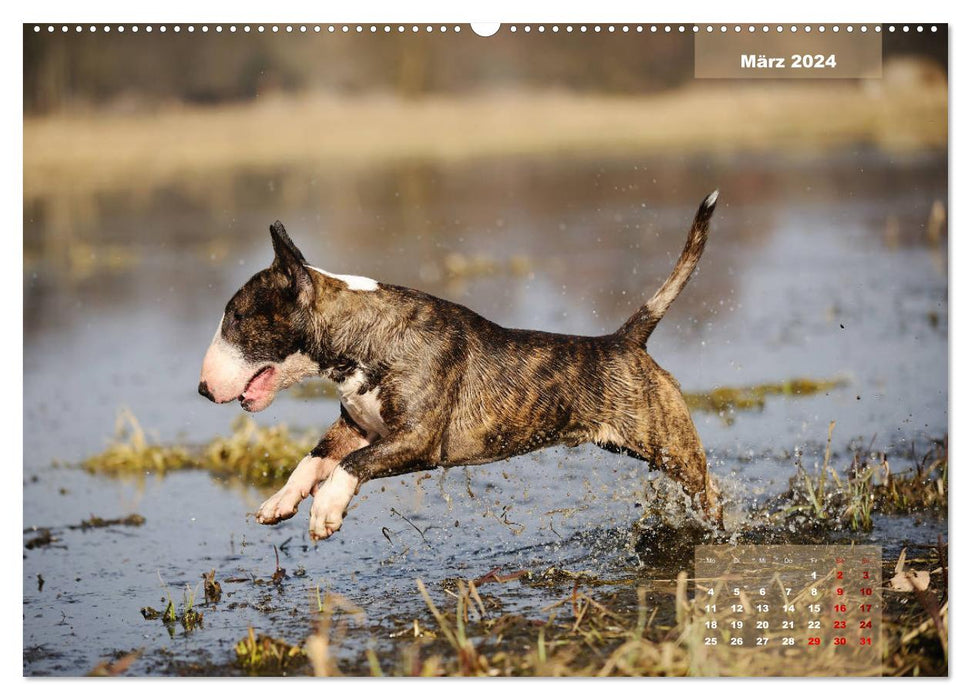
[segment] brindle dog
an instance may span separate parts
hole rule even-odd
[[[259,508],[257,521],[269,525],[294,516],[300,501],[313,493],[309,532],[314,539],[327,538],[340,528],[350,500],[364,481],[422,470],[497,461],[556,444],[575,446],[587,442],[643,460],[677,480],[712,522],[721,525],[720,498],[709,476],[705,452],[677,383],[644,349],[650,334],[689,279],[702,254],[718,191],[702,202],[674,271],[648,302],[616,332],[596,338],[503,328],[462,306],[418,291],[354,276],[336,275],[309,266],[279,221],[270,228],[275,257],[271,266],[255,275],[230,300],[204,361],[199,392],[219,404],[237,399],[248,412],[266,409],[277,392],[310,375],[322,374],[336,382],[341,398],[341,415],[291,475],[286,485]]]

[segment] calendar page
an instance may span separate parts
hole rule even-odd
[[[6,132],[22,138],[4,191],[21,209],[21,240],[8,236],[9,333],[23,333],[3,383],[23,414],[7,444],[22,442],[22,673],[24,677],[375,677],[688,678],[948,677],[951,665],[949,488],[951,411],[949,278],[965,269],[950,249],[951,208],[966,199],[950,148],[950,99],[964,97],[951,64],[949,6],[851,8],[853,22],[819,7],[776,5],[789,21],[725,3],[452,4],[431,12],[412,2],[238,6],[175,4],[6,3],[22,16],[5,48],[14,109]],[[790,684],[820,697],[839,700],[834,688]],[[885,694],[856,682],[850,697]],[[630,692],[658,692],[640,680]]]

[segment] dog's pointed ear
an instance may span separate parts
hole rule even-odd
[[[302,264],[306,263],[305,258],[290,238],[281,222],[277,219],[270,227],[271,238],[273,247],[277,260],[279,260],[288,255],[293,257]]]
[[[308,306],[314,299],[315,290],[311,276],[305,265],[305,258],[289,237],[282,223],[278,220],[270,226],[271,238],[275,256],[272,266],[285,275],[296,296],[298,303]]]

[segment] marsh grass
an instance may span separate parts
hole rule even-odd
[[[193,465],[193,459],[188,449],[181,446],[164,446],[151,442],[134,415],[127,409],[121,409],[116,418],[114,437],[105,451],[86,460],[81,464],[88,471],[115,475],[151,472],[163,474],[171,470],[182,469]]]
[[[830,379],[820,380],[808,378],[796,378],[782,382],[761,384],[739,387],[719,387],[707,392],[684,392],[685,401],[691,410],[718,414],[725,424],[734,423],[736,411],[760,411],[764,409],[767,398],[773,396],[796,397],[804,397],[827,392],[848,385],[848,380],[841,377]]]
[[[636,588],[636,602],[627,599],[631,586],[598,598],[580,586],[580,578],[571,578],[572,584],[560,586],[568,594],[530,616],[504,613],[500,595],[481,593],[480,586],[513,586],[520,578],[485,577],[479,586],[475,580],[449,580],[440,587],[446,604],[437,603],[421,579],[415,582],[415,589],[430,617],[416,617],[405,629],[390,634],[397,642],[398,656],[383,654],[380,660],[372,650],[367,655],[370,675],[415,676],[587,676],[648,675],[687,675],[690,670],[686,649],[679,643],[677,627],[658,620],[659,597],[642,586]],[[680,585],[679,604],[684,606],[686,586]],[[666,582],[667,593],[674,594],[673,582]],[[338,646],[339,639],[331,639],[331,649]]]
[[[422,610],[403,629],[400,618],[368,622],[365,611],[348,599],[314,588],[311,592],[311,612],[315,630],[302,646],[253,631],[235,645],[235,665],[248,673],[269,675],[298,673],[406,676],[613,676],[762,675],[781,672],[757,652],[718,656],[703,645],[700,609],[690,594],[697,584],[685,571],[670,580],[647,580],[634,569],[626,576],[607,579],[587,572],[548,567],[501,574],[499,568],[472,579],[448,579],[431,588],[416,580],[411,609]],[[820,467],[808,471],[798,459],[788,492],[764,507],[766,520],[793,542],[815,529],[852,531],[872,528],[874,513],[948,512],[948,439],[937,441],[907,469],[893,473],[888,455],[868,450],[855,452],[841,473],[832,452],[833,423]],[[903,564],[884,561],[883,675],[946,675],[948,639],[947,554],[943,540],[935,550],[910,558],[908,570],[927,581],[926,589],[901,590],[891,584]],[[85,464],[90,470],[105,462],[116,473],[144,469],[143,463],[166,464],[244,475],[280,459],[288,469],[311,443],[293,447],[286,429],[261,429],[245,419],[235,424],[234,433],[195,450],[174,448],[179,456],[189,454],[188,464],[178,464],[165,447],[150,443],[132,415],[125,414],[124,430],[103,459],[94,458]],[[145,608],[146,617],[161,618],[171,632],[180,621],[188,633],[203,617],[195,609],[195,592],[187,587],[180,608],[170,592],[163,612]],[[563,594],[547,606],[523,612],[506,612],[506,599],[520,600],[521,585]],[[828,675],[838,666],[833,658],[822,654],[807,674]],[[214,571],[202,576],[208,603],[215,598],[208,584],[214,581]],[[360,634],[369,638],[361,653]],[[691,539],[679,528],[679,540]]]
[[[183,592],[183,598],[182,611],[180,615],[179,620],[185,630],[189,631],[202,624],[203,614],[195,609],[196,591],[187,585]]]
[[[126,475],[164,474],[171,471],[186,469],[205,469],[217,475],[235,476],[257,486],[271,486],[283,483],[293,468],[316,443],[312,433],[292,434],[285,425],[262,427],[246,416],[241,416],[234,421],[231,435],[224,437],[218,437],[203,446],[194,448],[178,445],[163,445],[150,441],[134,415],[126,409],[119,412],[114,437],[106,450],[85,460],[81,465],[90,472],[119,476]]]
[[[856,451],[841,477],[831,463],[831,445],[834,422],[830,428],[823,464],[812,471],[805,468],[799,455],[796,462],[796,474],[791,478],[788,491],[769,502],[764,510],[770,522],[781,522],[802,527],[809,526],[864,531],[873,530],[873,514],[906,515],[920,511],[946,515],[948,502],[948,453],[947,438],[935,442],[921,458],[913,457],[913,466],[893,472],[887,453]]]
[[[263,634],[257,635],[251,626],[247,636],[235,645],[236,664],[248,673],[257,674],[282,675],[303,663],[306,659],[303,649],[298,645],[292,645],[284,640],[271,637]]]

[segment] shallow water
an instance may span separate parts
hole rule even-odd
[[[893,464],[907,466],[911,448],[947,433],[947,240],[927,242],[926,223],[934,200],[946,201],[946,156],[940,152],[899,158],[861,150],[811,162],[770,158],[483,163],[445,168],[414,164],[367,172],[283,172],[251,174],[190,188],[119,194],[81,202],[69,196],[25,204],[24,336],[24,528],[49,527],[59,542],[24,551],[24,673],[81,675],[117,651],[145,648],[129,673],[185,673],[197,662],[213,672],[231,672],[232,648],[249,627],[297,642],[311,630],[315,587],[342,594],[365,609],[369,620],[409,619],[423,608],[413,583],[556,565],[567,569],[665,578],[690,565],[690,559],[639,557],[631,547],[631,527],[644,511],[645,482],[658,477],[639,462],[591,448],[548,450],[498,464],[372,482],[365,487],[335,539],[313,546],[306,535],[308,503],[294,519],[271,529],[256,525],[251,515],[266,494],[198,471],[126,480],[89,475],[71,466],[104,447],[119,408],[126,405],[159,440],[200,442],[228,432],[239,406],[214,406],[196,394],[199,364],[226,301],[235,289],[272,258],[266,226],[279,217],[312,264],[416,287],[464,304],[505,325],[593,335],[613,330],[655,289],[674,263],[697,203],[715,186],[722,192],[709,245],[698,272],[651,339],[648,351],[690,391],[809,377],[846,376],[848,386],[810,397],[770,397],[764,410],[724,418],[697,412],[695,422],[739,521],[748,506],[786,489],[798,448],[807,466],[821,461],[829,422],[835,420],[836,465],[854,448],[888,450]],[[290,574],[282,586],[224,582],[223,603],[205,611],[204,626],[188,634],[141,618],[142,606],[162,607],[163,581],[178,602],[186,582],[194,588],[213,567],[219,578],[271,578],[276,565],[272,545],[282,546],[279,563]],[[257,421],[323,429],[338,415],[336,402],[281,396]],[[946,522],[880,517],[866,539],[893,550],[905,542],[934,542]],[[93,514],[107,518],[134,512],[147,518],[142,527],[69,530]],[[509,604],[533,613],[559,594],[520,585]],[[493,261],[491,273],[450,278],[458,254],[466,261]]]

